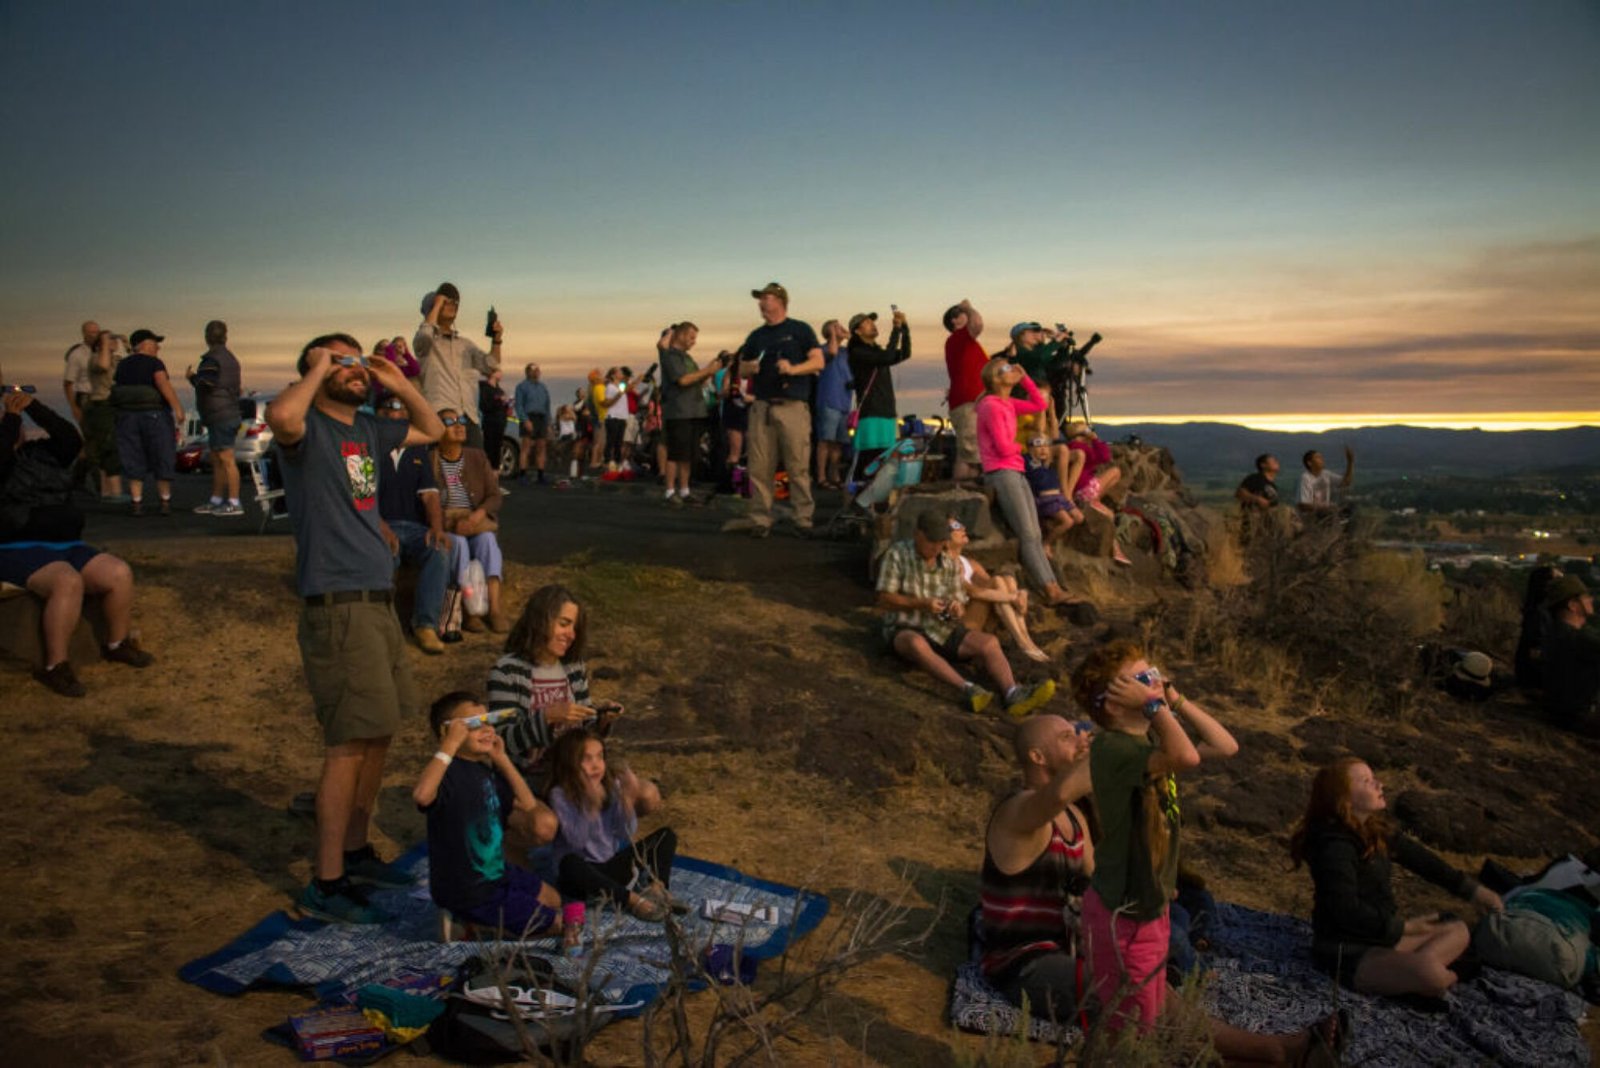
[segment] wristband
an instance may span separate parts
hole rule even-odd
[[[453,756],[441,750],[437,750],[433,755],[433,759],[439,761],[448,767],[453,761]]]
[[[1170,706],[1172,710],[1175,714],[1180,713],[1188,703],[1187,698],[1179,693],[1177,702]]]

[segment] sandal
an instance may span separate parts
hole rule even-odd
[[[1343,1063],[1343,1056],[1348,1044],[1350,1032],[1350,1023],[1347,1011],[1341,1009],[1319,1020],[1308,1029],[1308,1042],[1299,1063],[1306,1068],[1336,1068]]]

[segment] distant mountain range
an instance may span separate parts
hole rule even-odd
[[[1408,475],[1506,475],[1564,468],[1600,468],[1600,427],[1589,426],[1557,430],[1496,431],[1443,429],[1396,425],[1329,431],[1323,433],[1262,431],[1233,424],[1200,422],[1173,424],[1097,422],[1099,436],[1113,442],[1136,434],[1147,443],[1168,447],[1187,482],[1240,478],[1252,470],[1255,456],[1268,451],[1278,456],[1286,474],[1299,474],[1301,454],[1310,449],[1321,450],[1335,473],[1343,470],[1342,449],[1347,444],[1355,450],[1357,480],[1385,479]]]

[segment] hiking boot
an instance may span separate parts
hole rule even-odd
[[[214,504],[208,501],[196,506],[192,510],[193,514],[200,515],[210,515],[214,513],[215,509],[222,507],[221,503]]]
[[[230,517],[241,516],[245,514],[242,505],[229,502],[226,502],[215,507],[211,512],[212,516],[225,517]]]
[[[143,507],[143,503],[141,499],[131,501],[129,514],[133,517],[138,518],[144,516]]]
[[[77,678],[69,662],[64,661],[48,669],[36,669],[33,673],[33,677],[60,696],[79,698],[86,696],[86,689]]]
[[[344,858],[345,874],[350,881],[382,888],[401,888],[413,885],[416,877],[393,864],[383,862],[369,843],[354,853],[346,853]]]
[[[158,514],[163,517],[168,517],[172,515],[170,498],[162,498],[159,503]]]
[[[444,652],[444,645],[436,629],[428,627],[419,627],[414,630],[413,637],[418,648],[425,653],[431,655],[438,655]]]
[[[147,667],[155,661],[154,656],[140,647],[136,638],[129,636],[114,648],[109,645],[102,645],[101,650],[103,659],[121,663],[137,668]]]
[[[356,924],[380,924],[392,919],[388,913],[371,905],[347,881],[341,880],[339,887],[330,892],[321,891],[313,879],[297,898],[296,905],[301,913],[330,922]]]
[[[492,610],[484,618],[490,631],[497,634],[503,634],[508,632],[510,628],[508,619],[501,610]]]
[[[470,615],[464,617],[462,624],[462,630],[469,633],[479,633],[483,632],[487,629],[483,617]]]
[[[1048,678],[1023,691],[1016,699],[1006,704],[1005,709],[1008,715],[1015,719],[1021,719],[1040,708],[1053,697],[1056,689],[1055,681]]]
[[[989,706],[993,699],[993,693],[975,684],[969,684],[963,698],[963,703],[972,713],[981,713]]]

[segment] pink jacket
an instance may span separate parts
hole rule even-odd
[[[1047,402],[1029,376],[1024,375],[1020,381],[1029,398],[1025,400],[988,393],[978,399],[976,408],[978,448],[984,473],[1000,470],[1024,471],[1023,448],[1016,442],[1017,416],[1034,414],[1046,410]]]

